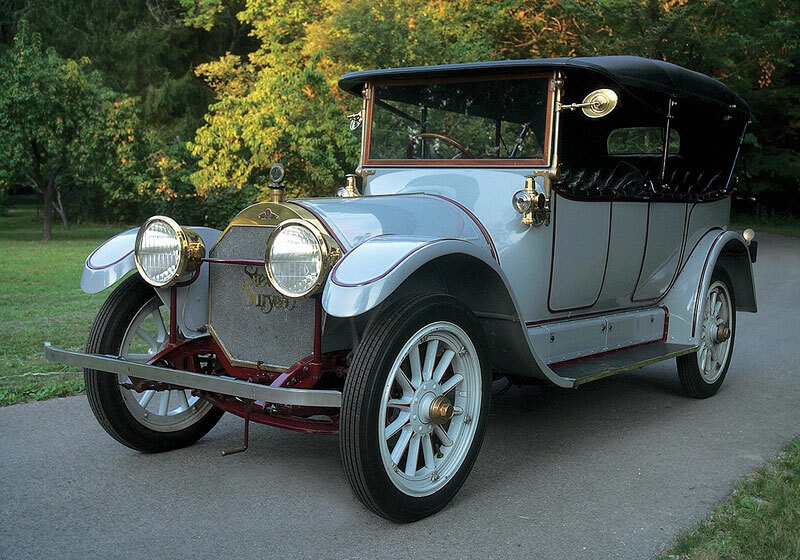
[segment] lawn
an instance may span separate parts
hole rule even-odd
[[[85,257],[101,242],[122,230],[125,226],[81,225],[64,230],[60,223],[54,225],[52,242],[42,242],[42,228],[35,204],[12,205],[5,215],[0,216],[0,406],[78,393],[84,389],[80,370],[44,361],[42,345],[46,339],[64,348],[82,349],[96,312],[107,294],[86,295],[79,289],[80,277]]]

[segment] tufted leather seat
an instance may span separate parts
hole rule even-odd
[[[646,198],[652,194],[648,180],[641,171],[629,162],[617,160],[607,160],[579,167],[561,166],[554,182],[555,188],[567,196],[582,199],[623,199]]]
[[[637,200],[654,200],[692,202],[719,200],[730,193],[724,184],[725,176],[723,172],[686,166],[680,159],[669,160],[664,185],[660,187],[660,159],[651,161],[642,160],[633,162],[625,160],[608,158],[608,159],[583,162],[580,166],[561,165],[553,186],[565,196],[580,199]]]

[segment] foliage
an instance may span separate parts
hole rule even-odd
[[[352,160],[358,149],[358,138],[343,132],[341,116],[344,110],[314,59],[300,65],[283,65],[259,71],[252,65],[229,58],[219,62],[203,66],[199,70],[211,81],[221,78],[217,90],[234,91],[243,83],[249,84],[245,95],[223,95],[220,101],[212,106],[207,125],[199,129],[190,151],[199,159],[200,170],[192,177],[201,193],[211,196],[232,188],[238,190],[254,186],[266,187],[267,171],[274,161],[281,160],[289,171],[287,186],[292,194],[319,195],[331,190],[336,179],[345,173],[344,161]]]
[[[53,48],[60,58],[78,60],[83,73],[102,86],[106,96],[122,104],[99,103],[109,119],[121,119],[116,131],[99,131],[93,146],[83,145],[99,151],[101,163],[108,160],[108,152],[113,151],[117,167],[99,172],[89,169],[91,177],[103,176],[103,180],[87,185],[83,168],[71,178],[66,175],[62,187],[63,201],[73,218],[110,220],[137,219],[164,208],[181,220],[205,216],[205,200],[185,178],[195,167],[194,158],[186,151],[185,142],[194,135],[212,98],[212,91],[194,74],[194,67],[226,52],[253,48],[247,27],[236,18],[236,13],[243,8],[243,2],[217,2],[221,8],[205,19],[213,23],[213,29],[207,31],[194,15],[194,5],[206,7],[210,2],[189,0],[134,0],[122,3],[105,0],[0,0],[0,56],[9,49],[21,28],[40,38],[43,53]],[[18,191],[25,182],[16,177],[0,183],[0,208],[6,186]],[[156,188],[165,181],[170,183],[169,190]],[[165,153],[172,163],[163,165]],[[92,164],[91,156],[83,161]]]
[[[0,217],[5,213],[8,195],[8,180],[0,178]]]
[[[176,135],[184,140],[192,136],[212,98],[211,93],[194,75],[193,69],[198,64],[248,44],[247,29],[231,14],[213,14],[215,26],[213,33],[191,26],[196,23],[190,8],[196,4],[208,7],[211,2],[188,0],[133,0],[122,3],[104,0],[0,0],[0,11],[8,14],[6,22],[2,22],[7,37],[13,37],[21,20],[25,20],[31,31],[38,33],[63,57],[78,60],[88,58],[90,68],[100,73],[106,86],[141,100],[141,117],[152,133],[160,138],[163,143],[175,141]],[[236,2],[226,2],[230,12],[242,8]]]
[[[6,82],[0,92],[0,178],[6,182],[26,182],[42,194],[44,201],[44,237],[49,240],[53,209],[58,210],[65,225],[67,221],[62,197],[67,189],[103,189],[115,199],[123,200],[127,191],[123,180],[134,180],[133,174],[119,174],[118,169],[131,169],[136,163],[135,137],[138,120],[132,100],[118,96],[103,86],[97,74],[86,70],[87,60],[62,59],[52,48],[44,49],[40,34],[29,32],[23,24],[16,36],[13,45],[2,53],[0,64]]]

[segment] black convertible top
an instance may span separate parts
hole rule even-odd
[[[721,82],[705,75],[667,62],[632,56],[602,56],[589,57],[508,60],[359,71],[346,74],[339,79],[339,87],[355,95],[360,95],[364,84],[369,81],[378,80],[407,79],[411,78],[424,80],[433,78],[489,76],[493,74],[536,71],[549,71],[559,69],[573,69],[597,73],[624,87],[638,88],[697,103],[712,105],[749,116],[750,110],[746,102]]]

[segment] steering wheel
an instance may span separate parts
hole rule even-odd
[[[456,140],[442,133],[436,132],[424,132],[415,135],[410,138],[406,150],[407,159],[412,159],[415,145],[418,140],[433,139],[438,139],[450,145],[460,152],[451,159],[474,159],[474,154],[465,146]]]

